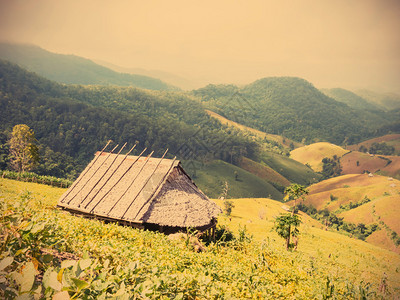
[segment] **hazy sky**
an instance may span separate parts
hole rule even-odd
[[[70,0],[66,1],[48,0],[0,0],[0,40],[31,43],[53,52],[76,55],[109,62],[124,67],[163,70],[194,80],[217,83],[248,83],[261,77],[274,76],[298,76],[308,80],[318,87],[369,88],[400,92],[400,0],[328,0],[225,1],[131,0]]]

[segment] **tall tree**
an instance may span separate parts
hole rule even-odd
[[[297,242],[292,244],[290,241],[291,237],[296,238],[299,233],[298,227],[302,221],[298,215],[295,215],[296,204],[296,200],[300,198],[304,197],[305,194],[308,194],[308,190],[303,186],[299,184],[292,184],[285,189],[285,195],[284,200],[286,201],[290,200],[294,200],[294,205],[293,210],[291,214],[282,214],[276,218],[275,223],[275,229],[279,236],[286,239],[286,249],[288,250],[296,247]]]
[[[305,197],[303,196],[308,194],[308,190],[303,186],[299,184],[294,183],[287,187],[286,188],[284,192],[285,194],[284,201],[294,200],[294,205],[292,213],[292,217],[293,216],[296,208],[296,200],[300,199],[298,198],[303,198]]]
[[[34,133],[27,125],[24,124],[14,125],[9,143],[10,147],[10,164],[12,168],[19,172],[23,172],[28,171],[35,167],[39,160],[39,156],[38,149]]]

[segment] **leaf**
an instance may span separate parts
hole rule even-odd
[[[81,269],[81,270],[85,270],[87,268],[91,265],[92,261],[91,259],[83,259],[79,261],[79,265]]]
[[[49,254],[44,254],[46,255],[42,256],[42,260],[44,263],[48,263],[52,262],[53,258],[53,255]]]
[[[78,262],[74,260],[65,260],[61,262],[61,268],[64,268],[65,269],[75,265]]]
[[[74,283],[77,287],[79,291],[89,286],[89,285],[90,284],[85,281],[81,280],[77,278],[71,278]]]
[[[10,256],[5,258],[0,261],[0,271],[4,270],[6,268],[10,265],[11,265],[14,259],[14,258]]]
[[[52,299],[55,300],[66,300],[70,299],[69,293],[66,291],[61,291],[63,292],[59,292],[54,295]]]
[[[32,233],[34,234],[41,231],[45,228],[45,223],[41,223],[39,224],[35,224],[32,229],[31,232]]]
[[[57,291],[61,291],[62,285],[58,280],[58,273],[52,270],[53,269],[48,269],[45,273],[43,277],[43,284],[46,289],[49,287]]]
[[[21,274],[17,274],[21,276],[19,276],[15,279],[20,286],[20,292],[23,292],[30,291],[33,285],[35,278],[35,276],[37,272],[32,262],[27,262],[24,266]]]

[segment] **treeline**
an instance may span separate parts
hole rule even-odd
[[[17,124],[26,124],[35,132],[41,151],[42,163],[38,173],[63,177],[72,177],[81,171],[95,152],[100,149],[111,139],[120,144],[127,142],[129,146],[139,142],[134,154],[146,148],[156,151],[154,156],[160,156],[168,148],[170,157],[176,155],[181,159],[201,159],[207,156],[228,161],[234,156],[245,154],[250,158],[254,156],[258,147],[255,142],[242,135],[240,131],[225,127],[205,114],[199,103],[179,93],[155,93],[129,88],[66,86],[54,83],[7,62],[0,62],[0,131],[2,135],[0,151],[7,152],[5,141],[12,127]],[[3,160],[2,166],[7,163]]]
[[[370,235],[374,232],[379,229],[378,225],[374,223],[369,225],[366,225],[362,223],[356,224],[348,222],[343,221],[343,217],[338,217],[334,212],[330,212],[326,209],[318,210],[311,205],[306,205],[301,203],[296,206],[297,209],[304,212],[313,218],[319,221],[327,227],[329,227],[335,230],[347,233],[359,239],[364,240]]]
[[[394,155],[395,151],[395,148],[392,146],[388,145],[384,142],[381,143],[373,142],[369,148],[368,148],[363,145],[362,144],[359,148],[359,151],[362,152],[366,153],[367,152],[371,154],[386,155]]]
[[[72,182],[71,180],[56,177],[52,176],[45,176],[30,172],[17,172],[5,170],[0,170],[0,177],[3,178],[12,179],[27,182],[31,182],[43,184],[53,186],[64,188],[71,186]]]
[[[374,111],[352,108],[325,95],[303,79],[287,77],[275,78],[265,78],[241,88],[230,85],[212,85],[193,91],[194,95],[199,96],[207,107],[229,119],[262,131],[282,135],[295,140],[307,143],[326,141],[340,145],[345,143],[353,144],[376,134],[381,126],[388,125],[396,120],[396,113],[386,113],[382,111]]]

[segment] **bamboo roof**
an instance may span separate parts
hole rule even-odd
[[[97,152],[94,158],[77,179],[58,201],[58,206],[71,211],[100,217],[112,220],[126,221],[133,223],[150,223],[164,226],[187,227],[199,227],[209,225],[212,221],[221,211],[219,207],[200,191],[183,169],[179,161],[175,159],[158,158],[138,156],[124,155],[102,152]]]

